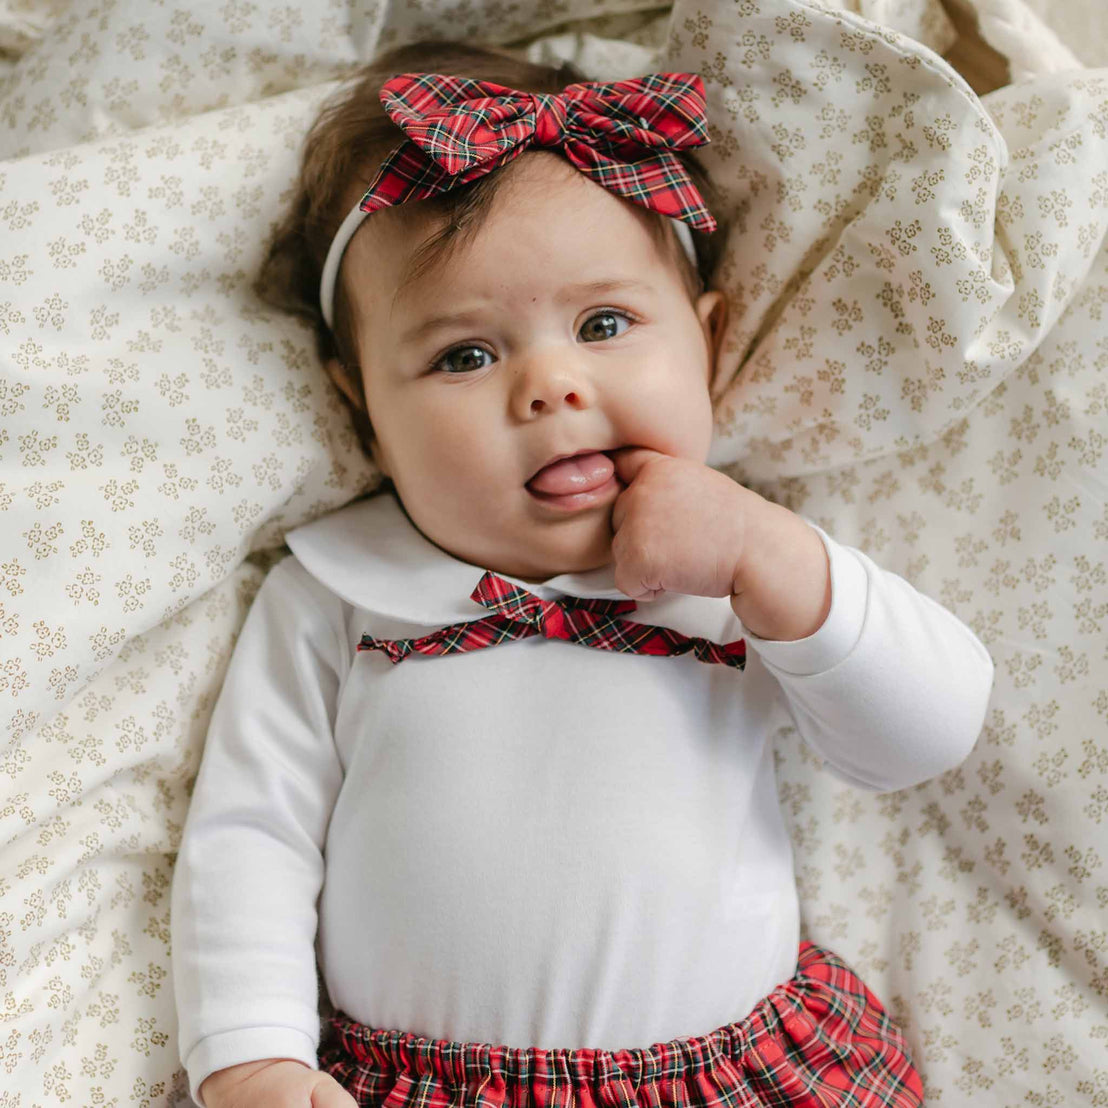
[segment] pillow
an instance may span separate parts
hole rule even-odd
[[[1062,157],[1008,174],[1009,148],[980,101],[961,77],[929,50],[846,12],[834,14],[803,0],[768,5],[744,0],[713,15],[700,34],[672,34],[662,64],[704,74],[716,130],[702,160],[726,187],[738,223],[720,273],[734,312],[713,394],[718,412],[711,464],[740,462],[746,482],[795,476],[931,442],[961,418],[1033,351],[1080,286],[1104,227],[1071,219],[1050,203],[1051,190],[1070,183],[1079,209],[1085,194]],[[734,41],[729,70],[720,69],[719,41]],[[1051,251],[1039,251],[1045,222],[1053,234]]]

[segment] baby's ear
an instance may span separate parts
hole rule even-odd
[[[727,327],[729,312],[729,305],[726,295],[720,290],[709,290],[699,296],[696,306],[697,315],[704,329],[710,353],[710,369],[716,366],[722,347],[723,336]]]
[[[338,359],[333,357],[327,359],[324,363],[325,372],[344,396],[360,411],[365,411],[365,407],[359,370],[355,367],[347,367]]]

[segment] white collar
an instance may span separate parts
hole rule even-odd
[[[360,499],[287,533],[286,542],[305,569],[331,591],[355,607],[419,627],[437,629],[453,623],[484,618],[489,610],[469,597],[487,570],[456,558],[429,540],[411,521],[393,489],[384,492]],[[742,632],[728,599],[666,594],[654,601],[641,604],[622,619],[663,626],[720,643],[729,642]],[[614,584],[614,565],[609,563],[594,570],[557,575],[535,585],[503,573],[499,575],[546,601],[565,596],[629,600]]]
[[[488,615],[488,609],[469,598],[486,570],[456,558],[429,540],[410,520],[393,489],[356,501],[285,534],[286,543],[307,571],[332,591],[356,607],[414,623],[437,627]],[[610,563],[594,570],[556,575],[536,585],[502,573],[498,575],[546,600],[564,595],[621,600],[629,598],[614,586],[614,566]]]

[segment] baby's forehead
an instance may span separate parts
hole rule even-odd
[[[459,295],[474,286],[502,284],[506,295],[512,291],[514,280],[527,285],[535,295],[568,297],[586,273],[593,281],[630,279],[662,285],[681,278],[684,252],[668,218],[616,195],[590,181],[560,158],[539,152],[513,174],[502,168],[503,178],[481,209],[463,210],[462,217],[414,203],[381,209],[369,216],[350,245],[351,294],[359,303],[387,301],[390,315],[423,297]],[[558,175],[542,177],[540,157]]]
[[[659,259],[652,263],[631,268],[614,264],[602,270],[590,269],[588,277],[554,278],[545,267],[538,267],[524,278],[505,281],[470,281],[460,267],[397,287],[390,302],[392,321],[399,321],[440,315],[448,318],[453,306],[493,306],[511,311],[538,306],[572,311],[606,298],[634,299],[645,306],[669,294],[680,275],[675,271],[671,273],[663,261]]]

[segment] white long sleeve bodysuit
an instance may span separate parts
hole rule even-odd
[[[171,897],[172,968],[179,1021],[178,1046],[193,1098],[210,1072],[255,1059],[288,1057],[316,1066],[320,1032],[315,959],[335,1008],[372,1027],[514,1047],[620,1049],[704,1034],[740,1018],[796,969],[800,921],[791,847],[779,807],[769,735],[789,718],[835,773],[860,788],[885,791],[912,786],[963,762],[983,725],[994,664],[980,641],[951,612],[816,527],[829,553],[833,593],[830,614],[813,636],[792,642],[766,641],[744,630],[726,599],[666,594],[624,617],[725,643],[746,638],[746,669],[681,657],[631,655],[538,636],[438,658],[414,654],[394,666],[382,650],[355,651],[362,634],[407,639],[490,613],[470,596],[485,570],[452,557],[418,532],[392,491],[364,499],[287,534],[292,555],[271,568],[248,613],[215,706],[176,864]],[[502,575],[546,600],[568,595],[626,600],[608,566],[533,585]]]

